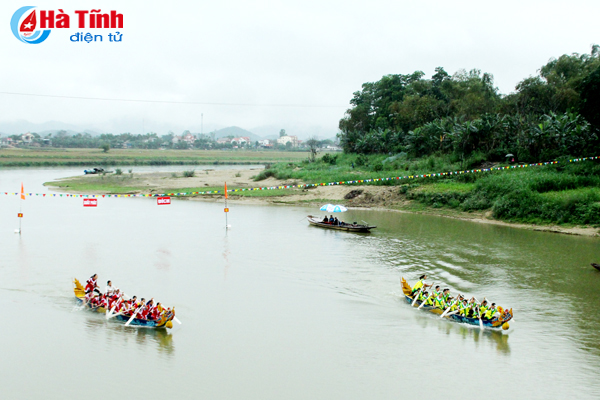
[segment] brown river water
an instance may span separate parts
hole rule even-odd
[[[319,212],[313,208],[230,204],[230,230],[226,233],[223,203],[178,200],[167,206],[157,206],[155,198],[101,199],[97,208],[83,208],[81,198],[28,198],[23,203],[23,235],[16,234],[19,197],[1,195],[0,200],[0,307],[3,325],[0,331],[0,399],[130,398],[135,399],[394,399],[418,396],[473,399],[491,396],[514,399],[597,399],[600,392],[600,273],[589,265],[600,260],[600,239],[536,232],[437,217],[388,212],[352,210],[342,215],[346,221],[367,221],[379,227],[370,235],[331,231],[309,226],[304,217]],[[423,273],[455,292],[487,298],[514,310],[515,318],[507,332],[493,332],[442,320],[438,316],[412,308],[404,301],[398,280],[403,276],[412,284]],[[164,332],[127,327],[75,307],[71,281],[74,276],[83,281],[97,272],[103,287],[108,278],[130,295],[152,298],[175,307],[182,324]],[[0,169],[0,190],[15,192],[23,180],[27,192],[47,193],[41,182],[81,173],[80,169]]]

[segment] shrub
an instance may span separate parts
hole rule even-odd
[[[120,168],[116,168],[115,171],[115,175],[122,175],[122,170]]]
[[[183,177],[194,177],[195,175],[195,170],[185,170],[187,171],[183,171]]]

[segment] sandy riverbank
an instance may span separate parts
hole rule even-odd
[[[533,230],[594,237],[600,236],[598,228],[588,227],[568,227],[552,225],[536,225],[504,222],[493,219],[491,212],[468,213],[449,208],[433,208],[408,200],[395,186],[321,186],[308,188],[273,191],[250,191],[229,194],[229,201],[233,203],[293,205],[313,207],[325,202],[334,202],[343,204],[350,208],[383,210],[395,212],[406,212],[440,216],[483,223]],[[124,174],[120,176],[112,175],[91,175],[68,178],[46,183],[61,191],[72,193],[106,194],[111,193],[148,193],[152,194],[185,191],[219,190],[226,181],[229,189],[267,187],[304,184],[296,180],[279,180],[272,178],[256,182],[251,178],[259,173],[260,169],[241,169],[239,170],[215,170],[197,171],[195,176],[183,178],[181,172],[175,173],[176,177],[171,173],[164,172]],[[190,196],[190,200],[211,202],[222,201],[222,194]]]

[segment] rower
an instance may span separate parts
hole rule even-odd
[[[468,305],[469,305],[468,315],[466,315],[470,318],[474,318],[478,317],[479,313],[478,311],[479,309],[477,302],[476,302],[474,297],[473,296],[470,300]]]
[[[427,279],[427,275],[422,275],[419,279],[419,281],[413,286],[411,295],[412,294],[413,295],[422,288],[424,289],[427,287],[431,287],[431,284],[426,284],[425,281]]]
[[[492,303],[488,310],[486,312],[482,317],[483,319],[492,320],[497,311],[496,304],[494,303]]]
[[[112,281],[111,280],[107,280],[107,285],[104,292],[107,295],[111,296],[114,292],[118,290],[115,286],[112,285]]]
[[[327,216],[325,216],[322,222],[325,223],[329,223],[329,220]]]
[[[482,316],[484,316],[489,308],[489,307],[488,303],[486,299],[484,299],[479,308],[480,314]]]
[[[444,300],[447,304],[450,298],[451,298],[449,289],[447,288],[446,287],[443,291],[443,294]]]
[[[94,274],[87,280],[85,290],[86,293],[94,291],[100,294],[97,283],[98,275]]]
[[[460,315],[466,317],[468,316],[469,306],[469,305],[466,299],[463,298],[462,303],[459,307],[460,311],[459,312]]]
[[[418,300],[422,302],[426,300],[429,296],[429,295],[428,291],[423,291],[419,294],[418,299]]]
[[[445,301],[443,292],[441,292],[435,297],[434,304],[435,308],[438,308],[444,310],[445,308]]]

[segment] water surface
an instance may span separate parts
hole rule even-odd
[[[23,235],[15,235],[19,197],[0,195],[0,303],[5,327],[0,331],[0,386],[3,399],[65,399],[77,393],[91,399],[119,398],[246,399],[393,399],[424,395],[474,399],[494,393],[507,398],[597,398],[600,360],[600,317],[596,311],[599,303],[600,274],[588,265],[599,260],[598,239],[536,232],[428,216],[372,211],[352,211],[343,215],[347,221],[366,220],[379,226],[370,236],[309,227],[304,217],[317,211],[310,208],[230,204],[229,222],[233,227],[226,234],[223,204],[178,200],[169,206],[157,206],[155,199],[135,198],[100,199],[98,208],[83,208],[81,198],[28,198],[23,203]],[[486,331],[446,321],[409,307],[403,300],[399,280],[402,275],[412,283],[422,272],[455,291],[489,299],[514,310],[515,318],[508,333]],[[153,331],[124,327],[74,307],[71,278],[83,280],[97,272],[103,284],[108,278],[130,295],[151,297],[175,307],[182,325],[168,331]],[[22,179],[28,192],[44,192],[41,182],[73,174],[74,169],[0,170],[0,191],[14,191]]]

